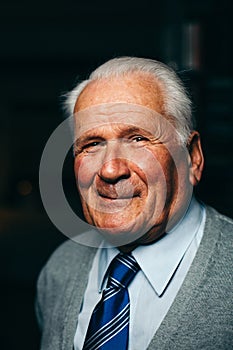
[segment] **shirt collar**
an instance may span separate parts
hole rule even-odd
[[[203,209],[193,196],[185,215],[175,227],[167,233],[159,240],[153,244],[145,246],[138,246],[132,253],[140,266],[142,271],[158,295],[162,295],[170,281],[187,250],[198,230],[203,216]],[[98,281],[99,293],[104,288],[104,278],[110,263],[119,252],[118,249],[110,245],[106,249],[104,248],[99,250],[99,255]]]
[[[98,275],[98,287],[99,293],[101,293],[104,287],[104,279],[107,272],[108,267],[117,254],[119,254],[119,250],[115,247],[113,247],[109,244],[104,241],[103,245],[104,247],[103,249],[100,245],[100,249],[98,251],[99,257],[98,262],[99,260]]]

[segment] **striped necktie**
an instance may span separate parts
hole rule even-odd
[[[83,350],[107,350],[109,349],[114,350],[118,349],[122,350],[126,350],[128,346],[129,326],[130,307],[129,296],[127,288],[130,283],[140,268],[136,261],[132,255],[120,253],[114,258],[109,267],[109,276],[106,289],[103,292],[101,300],[96,306],[92,314],[85,340]]]

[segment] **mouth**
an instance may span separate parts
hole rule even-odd
[[[137,194],[131,195],[133,194],[128,195],[122,194],[124,195],[119,195],[119,194],[115,196],[114,195],[110,195],[104,194],[97,192],[98,196],[106,200],[112,201],[121,200],[129,200],[136,197],[140,197],[139,194]]]
[[[96,196],[106,203],[118,203],[123,202],[133,200],[134,198],[141,197],[142,193],[142,189],[140,185],[141,184],[136,184],[129,181],[121,181],[115,184],[112,184],[101,181],[97,181],[97,182],[93,188],[96,194]]]
[[[120,200],[129,200],[136,197],[140,197],[140,190],[131,186],[127,187],[126,186],[120,187],[118,185],[118,187],[110,185],[106,187],[102,186],[100,188],[96,188],[96,192],[98,196],[106,200],[113,200],[111,201]]]

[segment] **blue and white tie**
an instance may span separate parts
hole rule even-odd
[[[109,350],[107,349],[116,350],[126,350],[128,346],[129,326],[130,307],[129,296],[127,288],[130,283],[140,268],[136,261],[132,255],[120,253],[114,258],[109,267],[109,276],[107,286],[103,292],[101,300],[96,306],[92,314],[85,340],[83,350]]]

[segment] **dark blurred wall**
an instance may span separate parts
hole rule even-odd
[[[178,70],[194,100],[194,111],[203,140],[206,163],[203,179],[197,191],[198,195],[206,202],[229,216],[233,216],[233,159],[232,154],[233,136],[233,105],[232,1],[166,0],[160,2],[147,0],[142,1],[124,0],[113,3],[106,1],[42,1],[37,2],[9,0],[2,0],[0,7],[0,98],[1,106],[0,129],[0,307],[0,349],[5,350],[17,349],[28,350],[35,350],[39,348],[39,335],[35,320],[33,307],[35,292],[35,281],[42,266],[51,253],[65,238],[52,224],[45,213],[39,194],[38,177],[40,158],[47,139],[56,126],[62,121],[61,95],[72,87],[76,79],[83,79],[97,66],[109,58],[121,55],[133,55],[158,59],[171,65]],[[72,158],[69,154],[64,179],[68,196],[75,202],[76,195],[72,169]]]

